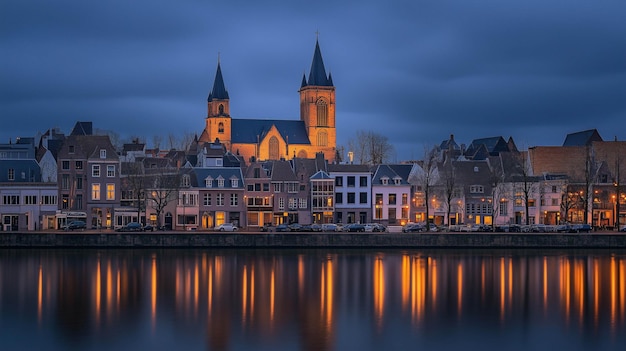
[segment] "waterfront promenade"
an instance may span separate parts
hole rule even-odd
[[[626,249],[626,234],[613,232],[571,233],[410,233],[279,233],[238,232],[234,233],[210,232],[178,232],[174,231],[160,232],[121,233],[94,230],[74,232],[0,232],[0,248],[26,248],[31,247],[44,248],[178,248],[360,248],[544,248]]]

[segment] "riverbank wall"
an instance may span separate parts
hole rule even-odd
[[[74,232],[52,233],[0,233],[0,248],[188,248],[582,248],[605,249],[626,249],[626,234],[577,234],[475,233],[365,233],[204,233],[173,232],[145,233],[100,233]]]

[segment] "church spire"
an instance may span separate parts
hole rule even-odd
[[[218,64],[213,87],[208,97],[207,101],[212,101],[213,99],[228,100],[229,96],[224,84],[219,59],[218,60]]]
[[[318,40],[316,40],[315,50],[311,67],[307,86],[332,86],[332,81],[326,74],[324,65]]]

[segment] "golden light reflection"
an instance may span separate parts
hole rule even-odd
[[[600,282],[599,263],[597,259],[595,259],[591,262],[593,262],[593,279],[592,277],[593,292],[594,306],[593,304],[594,326],[598,327],[597,326],[599,321],[599,311],[600,291],[599,293],[600,286]]]
[[[621,313],[621,324],[623,325],[626,320],[626,263],[622,258],[620,261],[618,274],[619,282],[620,299]]]
[[[37,293],[38,299],[37,297],[38,322],[41,323],[42,319],[42,315],[43,293],[43,279],[42,266],[40,265],[39,264],[38,273]]]
[[[251,321],[254,317],[255,309],[254,301],[255,303],[255,284],[254,265],[253,265],[250,270],[250,317]]]
[[[199,286],[200,288],[199,279],[199,269],[197,261],[194,267],[194,293],[193,291],[194,297],[194,309],[196,316],[198,311],[199,295]]]
[[[325,308],[326,312],[326,326],[328,333],[332,328],[332,322],[334,294],[333,281],[334,283],[333,270],[333,261],[329,259],[326,262],[326,294],[325,292],[326,298],[325,297],[326,304]]]
[[[430,276],[431,294],[432,302],[433,306],[437,306],[438,288],[438,264],[437,260],[433,259],[431,263],[430,257],[429,259],[429,265],[430,273],[429,278]],[[424,279],[426,280],[426,276]]]
[[[548,303],[548,270],[547,257],[543,256],[543,267],[542,271],[543,283],[543,301],[544,315],[547,311]]]
[[[270,321],[274,323],[275,313],[275,268],[276,267],[272,266],[270,282]]]
[[[212,269],[212,264],[209,262],[207,266],[207,310],[209,319],[212,315],[213,295],[213,277],[214,275]]]
[[[402,309],[406,310],[408,306],[410,290],[411,277],[410,274],[410,259],[408,255],[404,254],[401,259],[401,297]]]
[[[248,292],[247,281],[247,266],[243,266],[242,283],[242,321],[245,322],[247,317],[247,296]]]
[[[108,261],[107,259],[106,276],[106,301],[107,315],[111,315],[113,312],[113,283],[111,263],[110,258]]]
[[[463,264],[459,261],[457,268],[457,300],[458,312],[459,318],[462,314],[463,303],[462,305],[463,298]]]
[[[617,280],[618,280],[616,263],[615,261],[615,257],[611,257],[610,266],[610,320],[612,328],[614,328],[616,324],[617,304],[617,290],[618,284]]]
[[[382,327],[382,320],[384,312],[384,298],[385,290],[384,267],[382,257],[376,257],[374,263],[374,272],[373,276],[374,292],[374,312],[376,323],[378,327]]]
[[[153,254],[151,261],[151,320],[153,328],[156,324],[157,298],[157,269],[156,258]]]
[[[100,320],[101,304],[101,293],[102,289],[101,284],[101,264],[100,259],[98,259],[97,264],[95,282],[95,306],[96,320],[97,324]]]
[[[505,295],[506,287],[505,260],[503,256],[500,260],[500,320],[504,322],[505,316],[505,307],[506,306]]]
[[[411,300],[412,304],[412,320],[418,324],[423,323],[425,309],[426,299],[427,280],[425,263],[423,259],[417,257],[413,259],[412,266],[412,290],[411,294],[412,298]]]

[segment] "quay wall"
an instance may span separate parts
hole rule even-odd
[[[362,233],[192,233],[185,232],[133,233],[66,232],[36,233],[0,232],[0,248],[149,248],[153,247],[164,248],[318,248],[573,248],[626,249],[626,234],[570,234],[482,233]]]

